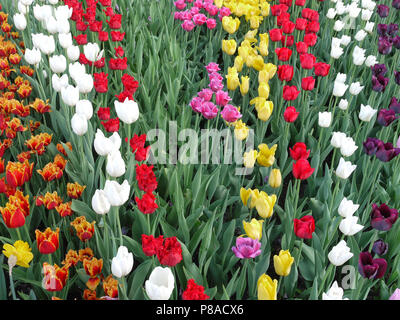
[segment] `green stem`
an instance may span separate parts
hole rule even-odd
[[[14,300],[18,300],[16,296],[14,284],[12,273],[12,267],[9,272],[10,282],[10,286],[13,299]]]

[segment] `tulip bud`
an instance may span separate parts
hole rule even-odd
[[[351,258],[353,257],[353,253],[350,252],[350,248],[349,248],[346,243],[344,239],[337,244],[339,245],[334,246],[328,255],[328,258],[331,263],[336,266],[341,266]]]
[[[335,172],[338,177],[343,179],[347,179],[355,169],[356,169],[357,165],[353,165],[350,161],[345,161],[341,156],[339,163],[339,164]]]
[[[101,215],[105,214],[109,212],[111,206],[103,190],[96,190],[95,194],[93,195],[91,204],[93,209],[97,214],[101,214]]]
[[[13,16],[13,18],[14,24],[16,28],[17,29],[21,31],[25,30],[25,29],[27,25],[27,21],[25,17],[22,13],[18,13]]]
[[[67,49],[74,44],[73,43],[73,42],[71,33],[60,33],[58,36],[60,45],[62,48]]]
[[[57,92],[61,92],[61,90],[69,85],[68,80],[68,75],[64,74],[64,75],[60,77],[56,74],[53,74],[52,79],[52,83],[53,89]]]
[[[115,178],[121,176],[125,173],[126,169],[124,160],[122,158],[121,154],[119,150],[113,150],[112,153],[108,154],[107,159],[107,163],[106,170],[109,175]]]
[[[51,57],[50,56],[49,61],[51,70],[55,73],[63,73],[66,69],[66,60],[65,56],[61,55],[55,55]]]
[[[101,156],[105,156],[112,152],[113,148],[113,144],[110,138],[106,138],[103,133],[100,129],[97,129],[95,136],[94,143],[94,147],[97,154]]]
[[[258,220],[253,218],[250,223],[243,220],[243,227],[245,231],[247,236],[251,238],[256,240],[260,240],[262,236],[262,227],[264,220]]]
[[[67,55],[69,60],[74,61],[78,60],[79,59],[80,51],[78,46],[74,46],[72,45],[67,48]]]
[[[116,100],[114,103],[115,109],[118,116],[121,121],[127,124],[131,124],[135,122],[139,117],[139,110],[138,106],[136,102],[127,98],[126,98],[124,102],[122,103]]]
[[[94,81],[92,76],[88,74],[82,74],[81,76],[75,79],[74,79],[76,83],[80,93],[88,93],[92,90],[94,85]]]
[[[79,89],[71,85],[66,86],[68,87],[63,87],[61,90],[61,96],[62,100],[66,105],[71,106],[75,106],[76,104],[79,100]]]
[[[131,271],[133,267],[133,263],[134,261],[132,253],[129,253],[127,248],[124,246],[120,246],[118,249],[117,255],[112,259],[112,263],[111,267],[112,273],[115,277],[120,278],[128,275]]]
[[[258,300],[277,300],[277,290],[278,282],[276,279],[272,280],[268,275],[264,274],[259,277],[257,284]]]
[[[92,103],[88,100],[79,100],[76,105],[75,107],[76,109],[76,113],[84,115],[87,120],[90,120],[93,114],[93,108]]]
[[[84,47],[84,53],[86,57],[89,61],[94,62],[98,61],[101,57],[103,52],[100,52],[100,49],[97,43],[87,43]]]
[[[271,173],[268,179],[269,185],[273,188],[279,188],[281,185],[282,181],[282,177],[281,173],[279,169],[273,169],[272,168]]]
[[[87,132],[88,128],[88,123],[87,119],[83,115],[75,113],[73,117],[71,119],[71,126],[74,133],[80,136],[84,135]]]
[[[149,279],[145,283],[145,289],[146,293],[151,300],[168,300],[171,295],[175,285],[175,280],[170,268],[157,267],[151,272]]]
[[[27,49],[25,51],[24,57],[27,63],[31,65],[38,65],[41,60],[41,53],[39,49],[35,48],[31,49],[33,50]]]
[[[130,186],[127,180],[126,180],[121,184],[120,185],[117,181],[113,181],[108,180],[107,179],[104,187],[104,191],[108,200],[112,206],[120,206],[122,205],[128,200],[130,191]]]
[[[320,127],[325,127],[325,128],[330,126],[331,124],[332,116],[331,112],[319,112],[319,116],[318,123]]]
[[[276,273],[281,276],[287,276],[289,275],[291,270],[291,266],[294,262],[294,258],[290,254],[289,250],[280,250],[279,255],[274,255],[274,268]]]

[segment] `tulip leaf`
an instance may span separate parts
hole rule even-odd
[[[134,300],[136,300],[140,298],[138,296],[141,292],[140,288],[141,289],[144,285],[145,280],[147,276],[153,265],[152,263],[152,259],[150,257],[149,259],[143,262],[137,267],[135,269],[133,272],[133,276],[130,276],[131,280],[130,280],[128,288],[130,288],[129,294],[128,295],[129,299]]]

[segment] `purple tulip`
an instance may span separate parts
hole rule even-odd
[[[387,17],[389,14],[389,7],[385,5],[381,5],[383,4],[377,6],[377,12],[380,17],[383,18]]]
[[[395,36],[399,29],[399,28],[398,24],[394,24],[392,23],[388,25],[387,31],[388,35],[392,37]]]
[[[389,109],[393,110],[397,113],[400,113],[400,100],[398,100],[394,97],[392,97],[389,107]]]
[[[362,277],[370,279],[378,279],[383,277],[385,273],[387,268],[387,264],[386,260],[382,258],[374,259],[373,260],[372,256],[370,252],[361,252],[359,256],[359,257],[358,269]]]
[[[382,239],[379,239],[374,242],[372,250],[375,254],[382,256],[386,254],[388,250],[388,244],[383,241]]]
[[[400,0],[393,0],[392,3],[392,7],[396,9],[400,9]]]
[[[381,231],[387,231],[391,229],[393,224],[395,223],[398,217],[399,212],[395,209],[390,208],[384,203],[379,206],[379,208],[377,204],[373,203],[372,205],[371,220],[371,226],[375,229]]]
[[[387,17],[389,14],[389,7],[385,5],[381,5],[383,4],[377,6],[377,12],[380,17],[383,18]]]
[[[400,49],[400,36],[398,35],[396,36],[392,39],[393,45],[396,49]]]
[[[387,142],[389,143],[380,144],[376,152],[376,157],[380,160],[384,162],[386,162],[390,161],[400,153],[400,148],[394,148],[392,144],[393,143]]]
[[[380,92],[384,92],[389,82],[389,78],[385,78],[384,76],[380,75],[377,76],[373,75],[372,76],[372,89],[375,91]]]
[[[399,85],[400,85],[400,71],[394,71],[395,79],[396,84]]]
[[[246,258],[254,258],[261,254],[261,244],[258,240],[250,238],[238,237],[236,240],[236,246],[232,247],[232,249],[236,257],[243,259]]]
[[[388,27],[386,24],[378,24],[377,27],[377,31],[379,36],[382,37],[386,36],[387,31]]]
[[[400,300],[400,290],[398,287],[393,293],[389,299],[390,300]]]
[[[378,114],[377,121],[380,125],[385,126],[385,127],[390,125],[392,122],[398,118],[394,110],[386,109],[381,109]]]
[[[364,151],[368,156],[375,155],[375,154],[377,150],[380,145],[383,145],[383,142],[380,140],[376,138],[374,138],[368,137],[364,143],[363,141],[363,149]]]
[[[378,43],[378,49],[379,53],[383,54],[384,55],[390,54],[390,53],[392,50],[392,43],[390,38],[386,37],[380,37]]]
[[[207,119],[212,119],[216,117],[219,111],[218,107],[213,103],[211,102],[205,102],[202,104],[202,108],[201,112],[203,116]]]
[[[385,64],[375,64],[375,65],[371,67],[371,68],[373,75],[378,76],[385,76],[388,70]]]

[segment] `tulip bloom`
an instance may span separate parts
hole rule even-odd
[[[297,99],[298,96],[300,92],[297,88],[296,86],[291,86],[285,85],[283,88],[283,99],[287,101],[291,101]]]
[[[263,166],[268,167],[272,166],[275,161],[275,153],[278,146],[276,144],[269,148],[268,145],[264,144],[260,144],[258,147],[259,151],[259,153],[257,157],[257,161],[259,165]]]
[[[261,254],[261,244],[258,240],[250,238],[246,238],[238,237],[236,240],[236,246],[232,247],[232,251],[233,251],[236,257],[243,259],[254,258]]]
[[[346,298],[343,299],[343,295],[344,293],[343,289],[339,287],[337,281],[335,281],[332,285],[330,289],[325,293],[325,291],[322,295],[322,300],[348,300],[350,299]]]
[[[209,299],[209,296],[204,293],[204,287],[195,283],[194,279],[189,279],[187,283],[187,287],[185,291],[182,294],[182,299],[185,300],[205,300]]]
[[[279,255],[274,255],[273,259],[274,261],[274,268],[276,273],[281,276],[287,276],[289,275],[291,270],[291,266],[294,262],[294,258],[290,254],[289,250],[280,250]]]
[[[84,216],[81,216],[76,218],[72,223],[71,221],[71,225],[75,228],[77,235],[81,241],[86,241],[93,237],[94,231],[94,226],[95,222],[89,223]]]
[[[328,255],[328,258],[331,263],[336,266],[341,266],[351,258],[353,257],[353,253],[350,252],[350,249],[344,239],[337,244],[337,245],[332,248]]]
[[[383,277],[385,273],[387,268],[387,264],[386,260],[381,258],[373,259],[373,258],[370,252],[361,252],[359,257],[358,268],[359,271],[362,276],[362,277],[370,279],[379,279]]]
[[[243,220],[243,227],[248,237],[256,240],[260,240],[262,236],[262,228],[264,220],[258,220],[253,218],[250,223]]]
[[[377,150],[375,154],[377,158],[383,162],[387,162],[390,161],[399,154],[400,154],[400,148],[394,148],[392,143],[388,142],[389,143],[383,143],[382,141],[382,143],[378,145]]]
[[[299,219],[294,219],[294,231],[297,237],[304,239],[311,239],[312,237],[312,233],[314,232],[315,228],[315,222],[313,217],[309,215],[307,215]]]
[[[391,229],[393,224],[395,223],[399,215],[398,210],[390,208],[385,204],[384,203],[380,206],[378,207],[376,203],[372,204],[371,221],[371,225],[374,229],[382,231],[387,231]]]
[[[272,169],[272,170],[268,179],[268,181],[269,185],[273,188],[279,188],[282,182],[282,177],[281,173],[279,169]]]
[[[381,256],[386,254],[388,250],[388,244],[382,240],[380,239],[379,239],[374,242],[372,249],[373,252]]]
[[[297,112],[295,107],[294,106],[290,106],[286,108],[283,115],[285,121],[291,123],[289,122],[294,122],[297,118],[299,114],[299,112]]]
[[[129,253],[127,248],[124,246],[120,246],[118,249],[117,255],[112,259],[112,264],[111,268],[112,272],[115,277],[120,278],[125,276],[129,274],[132,269],[134,260],[133,257],[132,253]]]
[[[64,287],[66,283],[68,276],[69,272],[68,270],[68,266],[64,266],[61,268],[57,265],[55,264],[54,266],[49,264],[46,261],[43,265],[43,271],[44,275],[43,284],[45,289],[52,292],[55,291],[61,291]]]
[[[43,232],[42,232],[38,230],[35,231],[37,244],[38,249],[40,253],[45,254],[49,254],[53,253],[58,249],[59,245],[59,228],[56,229],[56,231],[52,231],[49,227]]]
[[[151,300],[168,300],[173,292],[175,284],[175,280],[170,268],[155,267],[151,274],[149,278],[145,283],[145,289],[146,293]]]
[[[293,163],[293,170],[292,168],[293,176],[297,179],[304,180],[309,178],[313,173],[316,170],[313,168],[311,168],[310,163],[305,159],[299,159],[298,161]]]
[[[302,159],[308,159],[308,158],[310,154],[310,150],[307,150],[307,147],[305,143],[301,142],[297,142],[293,147],[293,149],[291,148],[289,148],[291,158],[296,161]]]
[[[268,275],[264,274],[259,277],[259,278],[257,282],[257,292],[258,300],[277,300],[277,290],[278,282],[276,279],[272,280]]]

